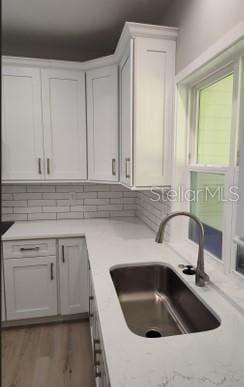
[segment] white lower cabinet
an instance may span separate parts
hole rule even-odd
[[[6,308],[6,321],[28,319],[41,317],[74,315],[88,312],[88,286],[87,263],[88,262],[86,244],[85,238],[66,238],[62,239],[50,239],[7,241],[3,243],[3,256]],[[5,307],[2,311],[2,315],[4,318]],[[4,288],[2,288],[2,298],[3,294]]]
[[[56,264],[56,256],[48,256],[46,257],[23,258],[15,259],[7,259],[4,263],[4,268],[6,295],[7,317],[8,320],[14,320],[57,315],[57,287]]]
[[[6,319],[5,300],[5,294],[4,283],[3,268],[2,261],[1,263],[1,320],[3,323]]]
[[[89,270],[89,313],[90,329],[92,345],[93,352],[94,366],[94,371],[96,383],[96,387],[110,387],[109,376],[106,361],[106,359],[103,342],[99,318],[95,295],[90,269]]]
[[[87,272],[87,257],[85,239],[77,238],[71,238],[67,239],[62,239],[58,241],[59,257],[60,289],[60,297],[61,315],[68,315],[88,312],[88,298],[87,285],[88,281]]]

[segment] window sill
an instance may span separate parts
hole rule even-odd
[[[209,255],[205,252],[205,272],[209,275],[212,286],[220,293],[236,308],[244,315],[244,290],[243,286],[244,282],[244,277],[242,278],[238,273],[234,273],[229,276],[226,275],[223,270],[223,266],[222,262],[217,262],[217,260],[212,260]],[[197,248],[186,242],[180,243],[168,243],[167,245],[180,256],[186,261],[196,267],[197,259]]]

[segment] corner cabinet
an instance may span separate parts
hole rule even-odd
[[[118,71],[117,66],[107,66],[102,68],[91,70],[86,73],[87,97],[87,121],[88,143],[88,180],[118,181],[118,94]]]
[[[156,38],[136,37],[131,39],[120,63],[120,146],[121,162],[120,169],[121,173],[120,182],[131,188],[144,188],[154,186],[164,186],[170,184],[171,147],[171,142],[173,127],[173,108],[174,102],[173,98],[175,67],[176,32],[172,34],[171,38],[167,40],[167,30],[164,37]]]

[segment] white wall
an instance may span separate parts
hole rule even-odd
[[[222,36],[236,25],[244,20],[244,0],[172,0],[163,17],[162,22],[163,25],[175,26],[180,28],[178,39],[176,65],[176,72],[178,72],[195,59],[210,46],[216,42]]]

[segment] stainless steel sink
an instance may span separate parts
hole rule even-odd
[[[125,319],[130,330],[137,335],[152,338],[170,336],[211,330],[217,328],[220,324],[218,318],[201,302],[181,279],[176,272],[166,265],[160,264],[145,264],[147,265],[128,266],[111,269],[110,273],[118,296]]]

